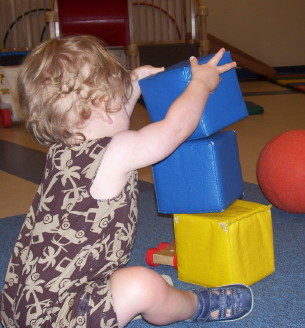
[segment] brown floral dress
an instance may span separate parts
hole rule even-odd
[[[9,265],[1,298],[1,319],[5,327],[18,327],[22,328],[35,327],[75,327],[79,328],[84,327],[117,327],[117,319],[113,308],[111,291],[109,287],[109,278],[114,271],[128,262],[134,238],[137,218],[137,172],[133,172],[123,190],[116,198],[108,200],[95,200],[90,195],[89,190],[110,138],[105,138],[86,142],[70,147],[61,144],[52,146],[48,152],[44,176],[17,240]]]

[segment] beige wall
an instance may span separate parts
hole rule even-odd
[[[305,0],[205,0],[204,3],[208,8],[209,12],[208,21],[208,32],[218,38],[236,47],[254,57],[272,66],[286,66],[305,65]]]

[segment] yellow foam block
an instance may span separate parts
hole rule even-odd
[[[204,286],[211,287],[235,283],[250,285],[260,280],[274,272],[274,256],[272,222],[270,206],[241,200],[237,200],[223,212],[219,213],[197,214],[174,214],[174,224],[177,260],[178,266],[178,278],[183,281]]]

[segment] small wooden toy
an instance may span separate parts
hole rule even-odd
[[[161,264],[162,265],[166,265],[173,266],[176,270],[177,268],[177,258],[176,253],[175,246],[174,242],[173,244],[163,242],[159,244],[157,248],[150,248],[147,250],[146,257],[146,263],[151,266],[155,267]]]

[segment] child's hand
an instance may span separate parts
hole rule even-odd
[[[144,65],[146,66],[142,66],[135,69],[130,72],[132,84],[132,93],[130,98],[128,102],[125,106],[126,109],[129,116],[130,116],[133,111],[135,105],[141,94],[141,92],[138,81],[144,78],[157,73],[164,71],[164,67],[155,67],[148,65]]]
[[[192,81],[201,84],[203,88],[204,88],[210,93],[214,91],[217,87],[221,79],[219,75],[237,66],[235,62],[223,64],[225,65],[217,66],[217,65],[225,52],[225,48],[222,48],[205,64],[200,65],[195,57],[191,57],[190,60],[192,76]]]
[[[139,80],[154,74],[164,71],[164,67],[154,67],[149,65],[145,65],[134,69],[131,73],[132,77],[132,81],[134,76],[135,76],[137,80]]]

